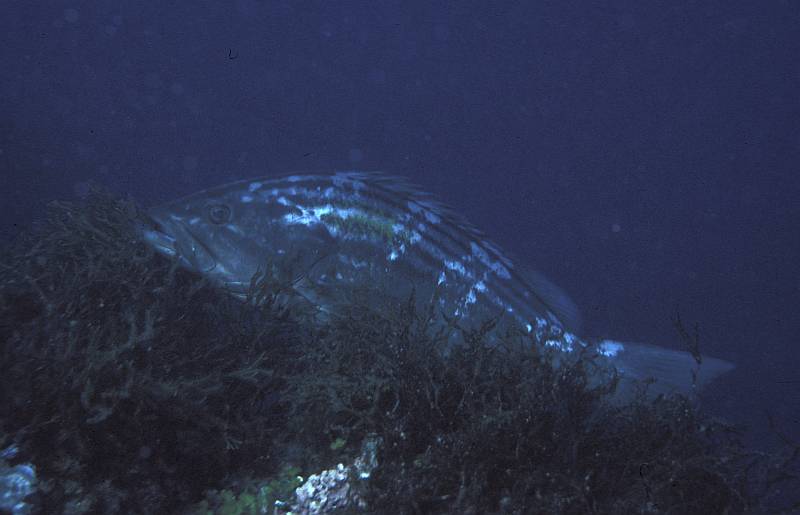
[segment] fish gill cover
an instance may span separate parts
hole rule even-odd
[[[224,292],[212,282],[154,251],[142,241],[140,227],[147,219],[135,204],[95,191],[82,203],[53,203],[44,221],[2,251],[0,266],[0,448],[14,448],[0,469],[24,461],[32,464],[38,477],[36,492],[25,499],[32,511],[75,513],[126,512],[155,513],[286,513],[303,476],[358,457],[364,442],[374,442],[375,468],[357,484],[359,503],[342,509],[378,513],[734,513],[781,509],[770,504],[797,449],[784,457],[760,455],[741,447],[735,428],[709,418],[682,396],[637,397],[625,405],[607,402],[615,387],[614,377],[598,383],[592,376],[593,357],[589,351],[556,366],[547,351],[531,344],[525,332],[497,331],[491,318],[471,327],[440,325],[435,304],[420,304],[412,292],[401,306],[360,301],[357,295],[334,316],[319,318],[315,304],[295,288],[305,271],[264,265],[244,289],[244,302]],[[460,343],[442,351],[455,332]]]

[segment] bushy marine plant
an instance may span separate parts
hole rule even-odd
[[[436,312],[434,301],[422,311],[415,299],[391,299],[382,307],[359,302],[358,292],[321,318],[292,288],[292,276],[269,265],[254,278],[247,302],[240,302],[150,251],[139,239],[138,224],[146,222],[133,204],[95,192],[82,204],[54,204],[45,222],[0,254],[0,429],[11,436],[41,473],[39,509],[52,512],[147,512],[257,509],[259,491],[243,478],[277,477],[288,462],[311,472],[353,458],[366,435],[376,435],[383,447],[362,497],[374,513],[729,513],[758,510],[766,494],[750,489],[755,474],[767,488],[786,476],[786,461],[776,466],[741,448],[729,426],[709,419],[682,397],[640,398],[624,407],[606,402],[614,387],[613,377],[598,381],[591,354],[559,362],[524,335],[498,331],[492,320],[468,329]]]
[[[0,263],[0,417],[3,430],[15,436],[23,452],[51,482],[45,482],[43,506],[81,505],[94,511],[115,507],[142,512],[162,512],[195,500],[240,466],[251,472],[268,471],[284,419],[280,394],[282,375],[274,372],[279,363],[291,364],[300,332],[289,313],[267,314],[257,302],[241,303],[155,254],[139,239],[138,224],[145,223],[136,206],[95,191],[84,204],[55,203],[42,224],[4,250]]]
[[[322,442],[357,444],[370,432],[379,435],[384,443],[378,467],[369,482],[368,505],[378,513],[674,513],[691,514],[761,512],[767,493],[753,490],[753,482],[786,480],[786,468],[740,446],[736,429],[702,414],[693,402],[682,396],[649,398],[644,383],[633,402],[623,405],[611,401],[617,381],[597,368],[590,350],[569,360],[559,360],[533,343],[529,336],[511,332],[486,339],[495,328],[491,319],[479,328],[461,329],[456,322],[444,329],[433,305],[421,313],[412,297],[398,307],[397,299],[387,300],[387,307],[354,303],[333,321],[313,348],[302,357],[305,374],[291,379],[289,427],[311,446]]]

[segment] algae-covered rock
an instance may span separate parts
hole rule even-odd
[[[608,402],[616,384],[592,379],[590,355],[556,366],[545,352],[537,352],[523,334],[497,333],[491,319],[466,330],[455,319],[443,322],[434,302],[423,310],[415,298],[397,306],[366,304],[355,298],[340,310],[321,317],[311,301],[293,291],[290,277],[266,263],[242,301],[177,266],[142,242],[140,226],[148,222],[135,205],[95,191],[84,202],[53,204],[45,220],[0,253],[0,433],[13,436],[25,463],[6,463],[8,502],[29,502],[39,512],[238,513],[312,512],[322,507],[385,513],[728,513],[764,510],[775,487],[791,477],[792,454],[784,461],[750,452],[738,443],[734,429],[708,417],[684,397],[639,398],[624,407]]]
[[[285,404],[281,395],[285,374],[275,374],[276,367],[291,363],[299,347],[299,328],[289,315],[276,319],[259,306],[234,299],[156,255],[140,241],[138,224],[143,223],[135,206],[95,192],[84,204],[53,204],[46,220],[0,254],[0,422],[4,431],[15,436],[40,473],[52,480],[41,502],[50,510],[70,502],[101,512],[118,504],[118,492],[124,492],[123,510],[160,513],[195,501],[210,487],[221,482],[239,463],[253,471],[270,472],[273,462],[268,458],[283,431]]]

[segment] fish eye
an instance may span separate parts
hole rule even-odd
[[[224,204],[214,204],[208,207],[208,216],[211,222],[218,225],[226,223],[230,221],[231,217],[231,211],[230,207]]]

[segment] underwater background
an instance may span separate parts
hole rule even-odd
[[[748,427],[750,444],[771,449],[779,440],[767,419],[771,416],[780,432],[800,441],[800,315],[800,175],[800,4],[788,1],[572,2],[302,2],[239,0],[230,2],[3,2],[0,6],[0,235],[6,241],[43,214],[47,201],[85,196],[92,182],[147,206],[235,179],[300,171],[375,170],[405,176],[460,212],[524,264],[539,271],[569,292],[582,309],[585,335],[681,348],[673,316],[699,328],[702,352],[734,362],[738,367],[701,394],[705,409]]]

